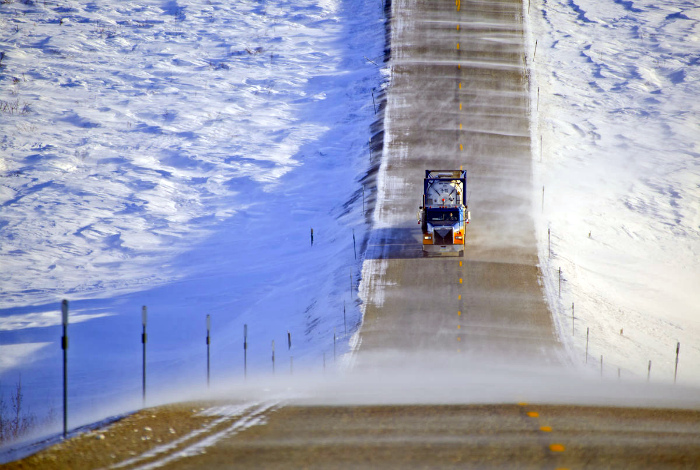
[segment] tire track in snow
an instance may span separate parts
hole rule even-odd
[[[277,406],[278,402],[260,403],[213,407],[200,413],[204,415],[220,415],[221,417],[213,421],[205,426],[169,443],[150,450],[140,455],[113,465],[108,468],[115,469],[131,467],[143,470],[158,468],[174,461],[188,456],[197,455],[223,438],[265,422],[265,414]],[[214,431],[229,420],[237,418],[231,425],[220,431]],[[160,459],[137,466],[145,461],[156,458],[162,454],[167,454]],[[202,439],[188,445],[185,445],[201,436]]]

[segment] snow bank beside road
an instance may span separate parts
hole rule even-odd
[[[532,93],[535,195],[540,258],[550,304],[559,323],[561,337],[574,346],[575,355],[584,361],[586,328],[590,328],[589,362],[598,363],[602,354],[610,374],[617,374],[617,367],[646,378],[648,361],[652,361],[651,380],[673,381],[676,342],[682,343],[678,381],[700,385],[700,208],[700,157],[698,117],[700,113],[700,9],[689,2],[649,1],[616,2],[543,0],[531,3],[529,31],[529,58],[534,76]],[[558,294],[558,268],[562,268],[562,296]],[[548,228],[551,232],[551,257],[548,242]],[[572,326],[572,302],[576,319]]]

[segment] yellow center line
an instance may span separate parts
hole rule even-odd
[[[461,316],[461,311],[458,311],[458,316]]]
[[[461,300],[461,294],[458,295],[458,300]]]
[[[460,285],[461,284],[463,283],[463,279],[461,277],[459,280]]]
[[[460,103],[459,105],[459,109],[461,112],[462,108],[462,103]]]
[[[463,88],[462,87],[462,83],[460,81],[459,85],[459,89]]]
[[[549,445],[549,450],[552,452],[557,452],[557,453],[565,451],[565,446],[560,443],[553,443]],[[539,413],[535,411],[528,411],[526,416],[533,418],[539,418]],[[543,432],[550,433],[552,432],[552,426],[542,426],[538,429]],[[522,401],[518,406],[525,406],[528,404]],[[564,468],[559,470],[565,470]]]
[[[463,144],[460,144],[459,147],[460,151],[464,150],[463,149]]]

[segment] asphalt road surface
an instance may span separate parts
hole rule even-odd
[[[135,455],[134,451],[94,449],[145,432],[142,424],[116,424],[106,439],[65,443],[65,459],[49,453],[25,462],[24,469],[50,461],[55,468],[94,468],[127,461],[121,468],[504,468],[550,469],[561,468],[700,468],[700,411],[688,410],[557,405],[497,400],[492,404],[467,404],[461,395],[467,389],[449,381],[460,374],[477,391],[482,371],[512,363],[550,372],[550,380],[568,361],[557,338],[540,284],[533,220],[528,87],[524,61],[522,3],[518,0],[400,0],[392,4],[391,84],[387,97],[384,159],[378,175],[379,196],[363,274],[366,311],[353,372],[361,385],[352,401],[334,403],[293,400],[211,424],[207,431],[185,438],[157,453]],[[472,220],[468,228],[465,257],[422,257],[420,227],[416,220],[425,169],[446,170],[463,168],[468,171],[468,202]],[[392,382],[399,372],[390,396],[373,397],[372,376]],[[402,384],[414,390],[425,385],[429,399],[411,401]],[[498,381],[484,380],[482,399]],[[150,410],[129,419],[146,424]],[[362,371],[373,371],[369,380]],[[508,384],[518,386],[517,376]],[[148,424],[150,433],[159,426]]]
[[[363,370],[369,370],[389,381],[400,371],[403,383],[423,384],[439,376],[446,357],[453,358],[444,373],[470,375],[470,364],[481,364],[481,370],[517,362],[536,369],[557,369],[567,360],[555,332],[540,284],[533,220],[528,87],[524,61],[522,4],[519,0],[434,1],[404,0],[392,4],[391,85],[387,98],[384,158],[378,177],[378,202],[364,270],[366,312],[354,372],[371,398],[373,383],[361,380]],[[383,396],[381,405],[361,404],[302,406],[292,403],[266,415],[266,423],[222,440],[203,454],[171,463],[173,468],[592,468],[700,468],[700,413],[695,411],[532,405],[522,402],[503,405],[385,404],[392,399]],[[424,170],[468,170],[468,204],[473,218],[467,232],[466,257],[423,258],[416,215],[421,199]],[[399,404],[402,400],[401,385],[391,392]],[[443,385],[425,384],[429,392]],[[458,401],[459,385],[453,398]]]
[[[378,227],[371,238],[368,253],[369,290],[359,364],[364,353],[392,349],[411,351],[452,351],[473,356],[493,356],[541,362],[558,362],[562,356],[539,282],[539,272],[531,204],[532,195],[528,95],[520,1],[463,1],[458,7],[453,0],[423,2],[402,1],[394,4],[391,87],[388,96],[385,162],[380,172],[380,200],[377,210]],[[467,191],[472,220],[467,230],[465,257],[423,258],[417,212],[421,200],[425,170],[465,169],[468,173]],[[377,361],[377,354],[371,354],[371,362]]]

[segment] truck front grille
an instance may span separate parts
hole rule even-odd
[[[444,245],[453,244],[453,229],[450,228],[448,231],[441,230],[439,231],[438,229],[434,230],[434,238],[433,245]],[[438,233],[442,231],[442,234]]]

